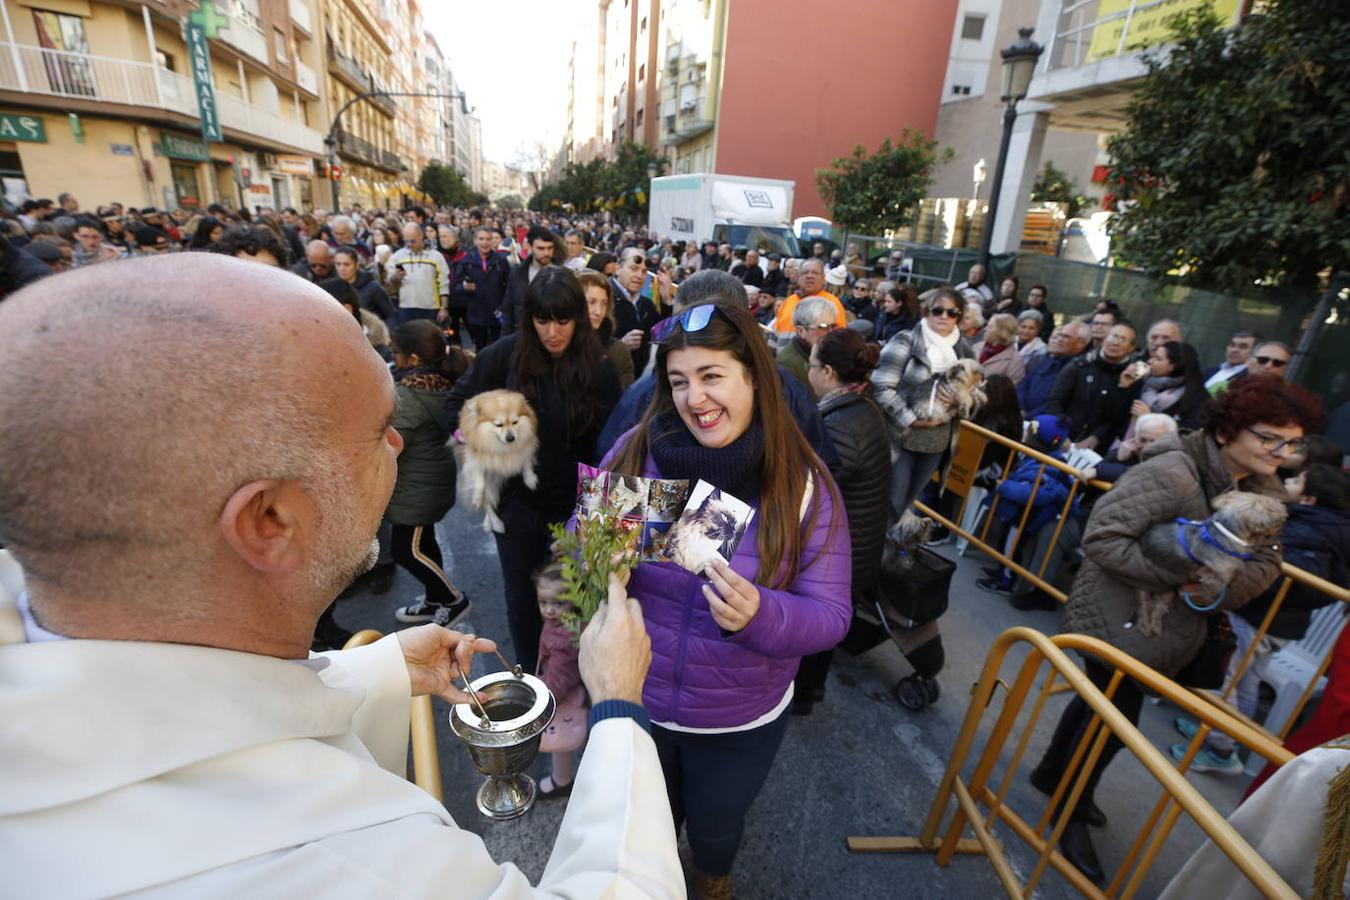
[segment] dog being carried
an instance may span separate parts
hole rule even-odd
[[[514,476],[521,476],[527,488],[534,490],[539,485],[535,465],[539,442],[537,416],[523,394],[498,388],[470,398],[461,411],[459,429],[451,440],[459,467],[463,488],[474,508],[484,512],[484,532],[504,532],[504,525],[496,511],[502,485]]]
[[[1287,508],[1279,499],[1248,492],[1230,491],[1214,500],[1214,514],[1202,521],[1182,520],[1149,528],[1140,539],[1141,550],[1151,562],[1187,578],[1199,569],[1195,577],[1207,597],[1220,598],[1231,580],[1256,547],[1275,541],[1287,517]],[[1159,637],[1170,604],[1180,595],[1178,591],[1155,593],[1139,590],[1135,622],[1141,634],[1150,637]]]
[[[987,400],[984,384],[984,375],[979,363],[972,359],[962,359],[942,373],[934,375],[922,383],[902,388],[907,405],[915,412],[917,418],[939,424],[950,421],[954,417],[969,418],[983,406]]]

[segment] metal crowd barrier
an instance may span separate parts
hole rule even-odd
[[[922,832],[918,837],[849,837],[848,846],[852,852],[930,852],[944,868],[956,853],[987,855],[1009,897],[1031,897],[1048,868],[1053,868],[1086,897],[1135,897],[1177,819],[1186,813],[1265,897],[1294,898],[1298,895],[1156,747],[1113,704],[1112,697],[1125,676],[1176,704],[1199,721],[1201,735],[1218,728],[1263,758],[1282,766],[1293,757],[1276,740],[1106,643],[1083,635],[1065,634],[1051,637],[1023,625],[1006,630],[995,640],[972,694],[964,721]],[[1121,865],[1103,891],[1054,849],[1110,736],[1117,737],[1164,789]],[[1094,715],[1046,808],[1034,824],[1008,807],[1007,796],[1047,700],[1061,681],[1087,703]],[[1024,882],[1020,881],[995,830],[1000,824],[1037,854],[1036,864]],[[978,731],[1000,684],[1008,691],[968,781],[963,774]],[[1093,684],[1067,653],[1068,649],[1093,658],[1114,672],[1105,692]],[[1017,645],[1026,645],[1028,652],[1011,687],[999,677],[1007,653]],[[1031,693],[1036,695],[1001,779],[994,773]],[[976,839],[961,839],[967,825]],[[943,830],[952,801],[956,807]],[[1042,668],[1049,670],[1036,686]]]
[[[1064,603],[1067,593],[1046,579],[1047,568],[1058,552],[1058,545],[1076,499],[1085,486],[1105,491],[1113,485],[1099,480],[1082,483],[1078,469],[972,422],[963,421],[945,489],[962,500],[954,521],[924,504],[916,502],[916,508],[1008,568],[1022,580]],[[1031,493],[1009,547],[1004,551],[988,543],[988,534],[1001,498],[996,492],[982,526],[971,532],[957,523],[963,522],[985,449],[992,442],[1012,449],[999,480],[1005,479],[1022,456],[1041,463]],[[1223,706],[1229,713],[1278,742],[1287,737],[1329,667],[1336,642],[1330,640],[1317,669],[1292,711],[1273,733],[1236,710],[1228,701],[1250,666],[1272,621],[1296,583],[1344,603],[1350,603],[1350,590],[1288,564],[1281,563],[1282,580],[1273,603],[1230,679],[1218,695],[1203,691],[1200,696],[1212,703]],[[1052,534],[1039,560],[1032,559],[1029,566],[1015,561],[1040,485],[1049,467],[1070,475],[1071,485],[1068,495],[1058,513]],[[1183,770],[1202,745],[1208,730],[1204,729],[1191,741]]]
[[[434,714],[430,695],[411,698],[410,729],[412,768],[410,780],[440,802],[444,802],[439,755],[436,739]],[[365,629],[354,634],[342,648],[347,650],[371,644],[383,637],[380,632],[372,629]]]

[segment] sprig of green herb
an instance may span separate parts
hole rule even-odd
[[[608,576],[612,572],[624,578],[638,563],[632,532],[623,529],[617,507],[607,503],[600,507],[597,515],[577,518],[574,530],[569,531],[564,523],[549,526],[562,563],[563,597],[574,605],[576,612],[563,615],[564,625],[575,635],[579,635],[608,595]]]

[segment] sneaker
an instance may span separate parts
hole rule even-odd
[[[414,624],[419,624],[433,621],[438,611],[444,608],[439,604],[428,602],[424,594],[412,604],[395,609],[394,617],[400,622]]]
[[[1193,739],[1198,730],[1198,722],[1190,717],[1184,716],[1178,716],[1173,721],[1174,728],[1182,737],[1189,741]]]
[[[919,711],[936,702],[941,694],[938,682],[934,679],[914,673],[900,680],[893,689],[899,704],[912,711]]]
[[[1011,585],[1001,579],[987,578],[977,580],[976,585],[981,589],[988,592],[1003,595],[1012,595]]]
[[[1197,772],[1213,772],[1221,774],[1239,774],[1243,772],[1243,766],[1236,752],[1232,752],[1227,756],[1222,756],[1207,747],[1202,747],[1191,762],[1190,771]],[[1186,745],[1174,744],[1169,747],[1169,752],[1174,761],[1179,763],[1184,757],[1188,749]]]
[[[439,606],[436,611],[432,620],[435,624],[448,628],[452,628],[467,616],[473,606],[466,596],[461,595],[460,600],[449,606]]]
[[[980,571],[986,578],[990,579],[1001,580],[1004,573],[1002,567],[981,567]]]

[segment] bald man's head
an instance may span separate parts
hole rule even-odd
[[[0,418],[7,426],[0,448],[0,538],[23,564],[31,579],[74,592],[152,581],[178,568],[183,578],[200,577],[222,548],[217,523],[230,497],[241,486],[263,478],[292,483],[313,494],[318,516],[328,515],[325,493],[348,488],[341,445],[349,429],[342,421],[354,397],[393,402],[387,373],[354,321],[328,294],[292,274],[214,254],[186,254],[116,262],[37,282],[0,304]]]
[[[331,247],[323,240],[312,240],[306,245],[305,252],[307,262],[312,272],[319,277],[328,277],[332,274],[333,252]]]

